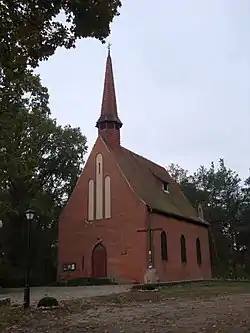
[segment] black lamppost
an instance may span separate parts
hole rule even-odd
[[[3,254],[2,251],[2,243],[1,245],[2,241],[2,236],[0,239],[0,264],[1,262],[1,258]],[[0,220],[0,232],[3,226],[3,222],[4,221]]]
[[[24,309],[25,309],[29,308],[30,304],[30,259],[30,251],[31,229],[31,222],[34,218],[35,214],[35,212],[31,210],[27,210],[25,213],[27,221],[27,245],[26,264],[26,273],[25,280],[24,297],[24,301],[23,305]]]

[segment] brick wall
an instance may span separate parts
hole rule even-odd
[[[154,264],[161,281],[166,281],[196,279],[202,278],[207,279],[211,279],[211,269],[210,256],[208,232],[207,228],[182,221],[180,221],[162,216],[153,214],[151,217],[152,228],[161,228],[167,233],[168,257],[168,261],[161,260],[161,231],[156,231],[153,233],[154,257]],[[187,263],[185,264],[181,262],[181,255],[180,238],[182,234],[185,236],[186,243]],[[196,251],[196,240],[199,236],[201,247],[202,263],[198,266]]]
[[[125,280],[138,282],[142,283],[144,274],[147,267],[149,245],[147,232],[140,232],[136,230],[148,228],[146,207],[124,178],[112,154],[108,149],[103,140],[99,137],[94,146],[88,160],[69,201],[62,214],[59,223],[59,239],[58,272],[59,277],[63,277],[62,268],[63,263],[76,263],[76,270],[66,277],[73,277],[92,276],[92,248],[101,240],[107,251],[107,276],[119,277]],[[167,235],[168,249],[168,261],[162,261],[161,256],[161,246],[160,231],[153,232],[153,248],[154,264],[161,281],[181,280],[202,278],[209,279],[211,274],[208,232],[206,228],[189,223],[168,218],[153,213],[150,217],[152,228],[163,228]],[[111,176],[111,218],[100,220],[88,221],[88,183],[90,179],[95,180],[95,158],[98,153],[103,154],[104,176]],[[180,239],[182,233],[186,237],[187,263],[183,265],[181,258]],[[200,238],[202,257],[202,265],[197,265],[196,246],[196,237]]]
[[[68,262],[76,262],[77,271],[70,273],[70,277],[91,276],[92,271],[91,262],[92,249],[100,238],[104,246],[106,247],[108,260],[107,271],[108,276],[120,277],[126,280],[142,282],[147,263],[147,233],[137,232],[137,229],[145,228],[146,214],[146,207],[132,190],[121,173],[112,155],[100,137],[96,141],[83,172],[78,181],[70,199],[62,214],[59,223],[59,256],[58,273],[62,277],[62,264]],[[103,154],[104,166],[104,177],[108,174],[111,178],[111,186],[112,218],[87,222],[88,192],[88,181],[95,178],[95,158],[98,153]],[[82,265],[84,255],[84,268]]]

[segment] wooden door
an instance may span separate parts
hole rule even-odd
[[[98,277],[98,278],[107,276],[107,254],[106,249],[103,244],[99,243],[94,247],[94,248],[92,252],[92,276],[94,277]]]

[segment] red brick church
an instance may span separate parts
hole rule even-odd
[[[58,278],[95,277],[112,277],[118,281],[137,282],[143,283],[145,271],[151,264],[156,270],[160,281],[187,280],[192,279],[211,279],[210,257],[208,231],[208,223],[195,210],[181,191],[177,183],[172,180],[165,168],[123,147],[120,142],[121,129],[123,124],[118,115],[114,82],[111,57],[109,52],[106,64],[106,68],[103,97],[100,116],[96,124],[98,131],[98,136],[81,175],[67,204],[60,218],[59,225],[59,249]]]

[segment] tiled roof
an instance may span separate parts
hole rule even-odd
[[[116,157],[117,162],[129,183],[140,198],[150,207],[154,210],[171,216],[199,223],[207,224],[207,222],[201,220],[189,201],[182,192],[178,184],[173,180],[165,169],[151,161],[128,150],[122,147],[113,151]],[[168,183],[169,193],[164,192],[162,186],[163,181],[164,182]]]

